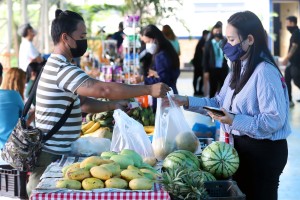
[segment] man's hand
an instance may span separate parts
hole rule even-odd
[[[126,111],[128,108],[129,100],[115,100],[117,101],[113,101],[114,105],[115,108],[113,109],[122,109],[120,110]]]
[[[169,86],[163,83],[157,83],[149,86],[150,88],[150,95],[156,98],[160,98],[165,97],[168,91],[170,91],[170,90]]]
[[[281,63],[282,65],[286,66],[288,63],[289,59],[287,57],[283,59]]]

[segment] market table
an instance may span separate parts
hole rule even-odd
[[[94,200],[98,199],[117,200],[126,200],[130,199],[137,200],[141,199],[142,200],[169,200],[171,199],[168,193],[161,188],[159,184],[155,184],[154,186],[154,190],[152,191],[147,192],[143,191],[142,192],[130,191],[131,190],[124,192],[61,192],[45,193],[41,193],[37,192],[31,195],[30,200],[46,200],[44,199],[51,200]]]
[[[61,171],[62,167],[70,164],[75,162],[79,162],[83,160],[83,157],[66,157],[61,158],[60,162],[51,163],[47,168],[43,174],[40,182],[37,187],[32,193],[29,200],[93,200],[99,199],[116,200],[127,200],[131,199],[136,200],[169,200],[171,199],[168,193],[162,189],[161,184],[155,183],[152,190],[143,190],[139,191],[125,190],[111,188],[95,189],[90,191],[80,190],[75,190],[56,188],[55,184],[57,180],[61,179],[62,175]]]

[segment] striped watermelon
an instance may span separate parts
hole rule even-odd
[[[204,171],[202,171],[202,177],[203,181],[216,181],[216,179],[211,173]]]
[[[198,170],[200,165],[200,164],[196,155],[195,156],[192,152],[185,150],[178,150],[171,153],[164,159],[163,166],[164,169],[168,169],[180,167],[187,167],[194,170]]]
[[[201,158],[203,170],[207,171],[214,175],[217,178],[227,178],[234,174],[237,170],[239,166],[239,159],[237,151],[229,144],[222,142],[218,141],[211,144],[206,147],[202,152]]]

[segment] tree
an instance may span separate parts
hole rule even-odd
[[[159,24],[160,20],[164,18],[173,17],[182,22],[182,21],[177,18],[175,14],[178,9],[182,6],[182,0],[173,0],[170,4],[170,1],[166,0],[125,0],[125,7],[128,13],[129,12],[130,12],[134,14],[140,15],[141,23],[141,25],[150,24],[150,23],[155,24]]]

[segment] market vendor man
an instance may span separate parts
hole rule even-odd
[[[154,97],[164,97],[170,88],[165,84],[159,83],[152,85],[129,85],[117,83],[107,83],[96,80],[90,77],[76,65],[71,64],[72,58],[82,56],[85,52],[87,48],[87,41],[86,37],[87,33],[85,23],[82,17],[78,14],[74,12],[66,10],[67,11],[56,10],[55,17],[51,26],[51,36],[54,43],[54,49],[45,66],[38,84],[36,99],[36,125],[46,135],[59,120],[69,105],[74,101],[74,105],[71,113],[65,123],[45,144],[42,152],[39,156],[37,165],[30,176],[27,186],[27,192],[29,196],[32,190],[36,187],[43,172],[50,163],[61,158],[61,155],[70,153],[72,142],[79,137],[82,120],[81,116],[81,112],[90,113],[95,113],[126,107],[128,102],[120,99],[125,99],[145,95],[150,95]],[[107,98],[115,101],[105,102],[97,101],[95,98]]]

